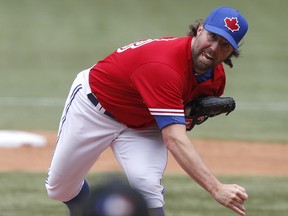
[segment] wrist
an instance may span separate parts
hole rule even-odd
[[[216,179],[215,183],[208,188],[207,189],[208,193],[209,192],[214,198],[215,196],[220,190],[222,186],[222,183],[217,180]]]

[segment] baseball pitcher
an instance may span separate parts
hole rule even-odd
[[[89,186],[85,178],[90,169],[105,149],[112,148],[115,156],[124,171],[131,186],[141,193],[146,200],[151,216],[164,216],[164,194],[165,190],[161,182],[167,162],[168,150],[189,176],[211,194],[216,201],[240,215],[245,215],[244,201],[249,197],[244,188],[236,184],[223,184],[215,177],[204,163],[195,149],[186,132],[211,117],[224,113],[228,114],[235,109],[235,101],[231,98],[224,98],[220,97],[224,92],[226,79],[223,63],[233,67],[231,59],[239,56],[238,45],[246,33],[248,28],[247,20],[237,10],[227,7],[219,7],[212,11],[204,21],[198,20],[196,25],[190,25],[190,31],[187,36],[179,37],[167,37],[138,41],[119,48],[90,68],[79,73],[71,87],[60,122],[56,148],[51,163],[46,184],[48,194],[51,198],[65,203],[68,207],[72,216],[81,215],[81,209],[89,194]]]

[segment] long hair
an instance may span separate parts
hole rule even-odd
[[[197,31],[200,25],[203,24],[203,20],[199,19],[200,20],[197,20],[195,25],[189,25],[189,27],[190,31],[186,34],[189,36],[194,37],[197,35]],[[234,50],[230,56],[223,62],[231,68],[233,67],[232,61],[231,58],[234,57],[236,58],[239,57],[240,53],[241,52],[237,51]]]

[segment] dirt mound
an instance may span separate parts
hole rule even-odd
[[[199,153],[212,172],[216,174],[249,175],[288,175],[288,145],[275,143],[260,143],[252,142],[252,143],[233,141],[192,140]],[[48,145],[40,148],[24,147],[14,149],[0,148],[0,171],[17,171],[15,170],[25,171],[46,172],[49,166],[55,143],[56,133],[52,132],[37,132],[37,133],[46,137],[48,141]],[[121,170],[117,162],[114,158],[112,151],[108,148],[102,155],[97,163],[93,167],[91,171],[96,172],[117,171]],[[166,172],[183,173],[184,172],[175,161],[171,155],[169,155],[169,161]]]

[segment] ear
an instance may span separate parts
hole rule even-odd
[[[198,28],[197,31],[197,36],[202,32],[203,28],[204,28],[203,23],[201,23]]]

